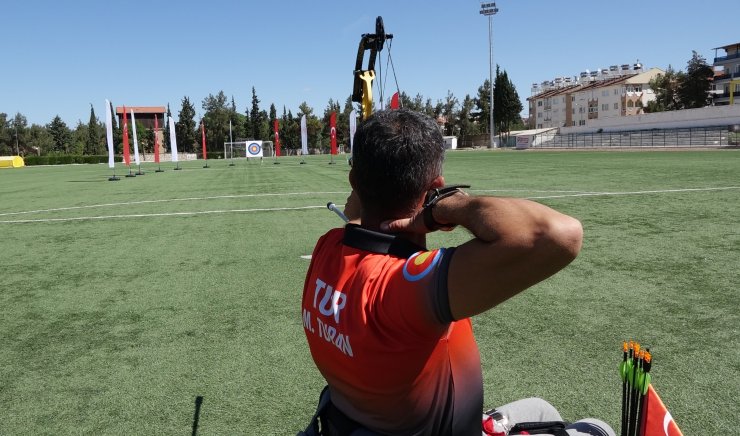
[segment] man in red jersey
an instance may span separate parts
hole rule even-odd
[[[344,211],[352,221],[344,228],[331,230],[317,241],[305,282],[302,303],[303,326],[314,362],[329,384],[319,410],[322,434],[480,435],[483,392],[480,358],[469,317],[487,310],[559,271],[573,260],[581,249],[582,233],[580,221],[537,203],[522,199],[470,196],[456,188],[446,188],[442,172],[445,145],[434,119],[403,109],[378,112],[359,126],[355,136],[352,166],[349,177],[353,190]],[[437,230],[449,230],[458,225],[472,232],[472,239],[457,247],[427,250],[425,234]]]

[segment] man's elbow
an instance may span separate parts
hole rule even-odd
[[[582,247],[583,235],[583,228],[581,223],[578,219],[569,216],[559,221],[557,228],[558,241],[563,251],[563,255],[569,262],[575,259],[579,253]]]

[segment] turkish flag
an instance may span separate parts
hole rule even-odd
[[[130,166],[130,156],[129,145],[128,126],[126,108],[124,105],[123,110],[123,149],[124,161],[126,166]]]
[[[393,94],[390,105],[390,108],[394,110],[397,109],[399,109],[400,105],[399,102],[399,93],[397,92]]]
[[[331,155],[337,155],[337,151],[336,130],[336,112],[332,112],[330,118],[330,123]]]
[[[281,147],[279,133],[279,123],[277,119],[274,119],[273,127],[274,127],[275,149],[276,157],[280,157],[281,155]]]
[[[644,406],[644,416],[641,428],[640,436],[683,436],[683,435],[664,404],[651,384],[649,385]]]

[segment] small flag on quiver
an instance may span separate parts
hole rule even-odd
[[[647,398],[644,406],[644,421],[641,426],[640,436],[683,436],[681,431],[673,419],[670,413],[651,384],[647,388]]]

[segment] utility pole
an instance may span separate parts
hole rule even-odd
[[[481,3],[481,7],[480,14],[488,17],[489,25],[489,71],[490,93],[490,103],[489,107],[490,113],[489,119],[490,123],[489,133],[490,139],[490,148],[497,148],[494,139],[495,135],[494,112],[494,94],[493,65],[493,17],[498,11],[498,9],[495,2],[492,3]]]

